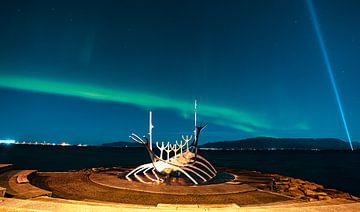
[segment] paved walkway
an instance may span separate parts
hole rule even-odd
[[[241,207],[235,204],[219,204],[215,205],[197,204],[190,205],[172,204],[159,204],[154,206],[123,204],[80,201],[58,199],[41,197],[33,200],[24,200],[5,198],[0,198],[0,211],[8,212],[19,211],[64,211],[68,212],[89,211],[100,211],[104,212],[121,211],[196,211],[254,211],[273,211],[277,212],[288,211],[302,211],[307,212],[324,211],[328,212],[349,211],[360,211],[360,203],[344,203],[336,200],[324,201],[319,205],[319,202],[299,203],[279,205],[244,207]]]

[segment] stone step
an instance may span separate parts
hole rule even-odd
[[[296,206],[290,206],[285,208],[274,205],[270,208],[264,208],[256,206],[250,207],[240,207],[235,204],[196,205],[198,204],[190,205],[174,204],[160,204],[156,206],[150,206],[126,204],[114,203],[103,203],[83,201],[68,200],[64,200],[53,198],[46,198],[42,197],[29,200],[23,200],[11,198],[0,198],[0,210],[5,212],[10,211],[68,211],[70,212],[75,211],[120,211],[251,211],[282,211],[328,211],[359,211],[360,207],[360,203],[341,204],[329,205],[319,205],[303,207],[302,205]]]
[[[36,170],[12,170],[1,174],[0,177],[0,187],[6,188],[6,194],[16,197],[16,198],[27,199],[40,196],[51,196],[52,192],[44,190],[34,186],[29,183],[23,182],[25,183],[18,183],[17,179],[20,178],[26,178],[32,173],[36,172]]]
[[[16,179],[17,183],[29,183],[29,181],[28,177],[32,174],[37,172],[37,170],[21,170],[21,171],[17,173],[17,177]]]

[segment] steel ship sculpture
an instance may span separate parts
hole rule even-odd
[[[136,180],[142,183],[163,183],[168,176],[175,176],[179,178],[186,178],[191,181],[191,183],[195,185],[205,183],[212,179],[216,176],[217,172],[213,165],[207,160],[205,158],[198,154],[198,146],[199,136],[201,132],[207,125],[201,123],[198,127],[197,120],[196,109],[197,105],[195,100],[194,109],[194,135],[181,135],[181,140],[174,143],[167,142],[167,144],[156,142],[157,151],[153,151],[152,129],[154,128],[152,121],[152,112],[149,113],[149,131],[148,136],[139,137],[139,136],[133,133],[129,137],[136,142],[144,146],[150,156],[151,162],[146,164],[141,165],[129,172],[125,177],[128,181]]]

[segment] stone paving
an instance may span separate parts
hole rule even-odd
[[[159,193],[155,193],[133,190],[117,188],[106,186],[92,182],[89,178],[89,174],[85,172],[72,172],[62,173],[42,172],[44,173],[39,173],[37,177],[33,179],[32,183],[39,187],[52,191],[54,197],[78,200],[88,199],[103,201],[123,203],[138,204],[156,205],[160,203],[169,204],[205,204],[209,203],[218,204],[228,204],[235,203],[245,205],[289,200],[292,198],[270,192],[257,190],[256,188],[247,186],[240,185],[237,193],[220,194],[191,194],[187,193],[187,187],[182,186],[182,190],[186,195],[181,194],[179,189],[177,194]],[[139,182],[139,186],[146,186],[140,183]],[[203,186],[199,186],[198,190]],[[208,191],[204,188],[204,192]]]
[[[232,180],[197,186],[171,186],[163,185],[157,186],[128,181],[117,177],[119,169],[98,168],[69,172],[36,172],[29,170],[13,170],[0,172],[0,187],[6,189],[6,198],[0,198],[0,211],[135,211],[216,211],[307,211],[360,211],[359,199],[349,194],[331,189],[324,188],[320,185],[305,181],[272,174],[263,174],[259,172],[242,170],[220,169],[234,175]],[[294,186],[304,190],[303,194],[311,193],[322,196],[329,191],[329,199],[325,200],[307,196],[295,197],[290,194]],[[19,184],[16,180],[19,176],[23,179],[29,179],[31,183],[26,183],[26,180]],[[26,176],[30,173],[32,177]]]

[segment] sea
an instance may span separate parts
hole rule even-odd
[[[200,154],[206,158],[214,165],[218,167],[223,167],[259,171],[267,173],[274,173],[306,180],[321,184],[329,188],[333,188],[348,192],[353,195],[360,196],[360,151],[308,151],[286,150],[261,151],[219,150],[200,150]],[[112,167],[116,166],[131,167],[150,162],[150,158],[144,148],[126,148],[89,146],[85,147],[71,146],[53,146],[31,145],[0,145],[0,163],[9,163],[14,164],[13,169],[35,169],[39,171],[57,171],[78,170],[86,168],[101,167]]]

